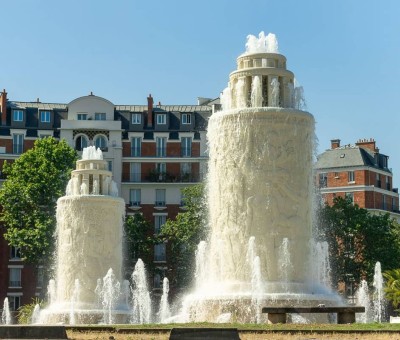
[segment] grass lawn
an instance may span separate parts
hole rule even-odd
[[[170,329],[179,327],[192,328],[238,328],[240,339],[245,340],[255,340],[270,339],[274,340],[283,339],[309,340],[328,339],[352,340],[357,339],[363,340],[376,339],[380,339],[384,340],[395,339],[400,340],[400,324],[391,324],[387,323],[379,324],[350,324],[346,325],[328,324],[277,324],[273,325],[261,324],[222,324],[200,323],[193,323],[189,324],[166,324],[162,325],[158,324],[142,325],[117,325],[107,326],[95,325],[67,327],[68,339],[80,339],[84,340],[93,339],[105,339],[126,340],[130,339],[132,340],[141,339],[146,340],[155,339],[153,340],[169,339]]]

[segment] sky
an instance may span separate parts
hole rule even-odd
[[[341,139],[341,144],[353,144],[360,138],[374,138],[381,153],[388,155],[396,188],[400,185],[399,117],[400,35],[400,0],[241,0],[141,0],[73,0],[65,1],[43,0],[1,1],[0,29],[0,89],[5,88],[11,101],[39,101],[53,103],[66,103],[92,92],[118,105],[146,104],[146,97],[151,93],[155,101],[166,105],[197,104],[197,97],[216,98],[227,85],[230,73],[236,69],[236,58],[245,51],[246,36],[257,35],[262,31],[276,34],[280,52],[287,57],[287,68],[293,72],[304,90],[308,111],[315,116],[318,154],[329,148],[331,139]]]

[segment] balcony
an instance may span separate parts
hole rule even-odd
[[[150,171],[142,180],[142,173],[138,173],[122,172],[122,181],[132,183],[137,182],[146,183],[195,183],[199,182],[203,180],[203,173],[190,173],[174,174],[167,172]]]

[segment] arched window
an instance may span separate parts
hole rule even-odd
[[[88,140],[86,136],[82,135],[81,135],[77,137],[75,143],[75,148],[77,151],[81,151],[88,146]]]
[[[95,146],[96,148],[100,148],[103,151],[107,151],[107,141],[106,137],[100,135],[95,137]]]

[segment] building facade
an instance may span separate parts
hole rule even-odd
[[[5,161],[12,162],[33,146],[35,139],[52,136],[58,139],[64,139],[80,154],[84,147],[94,145],[103,151],[103,158],[107,161],[114,180],[117,184],[120,196],[126,201],[126,215],[141,213],[154,226],[154,233],[157,233],[168,218],[174,219],[182,207],[182,198],[181,191],[184,187],[201,182],[205,174],[207,164],[206,141],[206,130],[208,118],[219,106],[218,100],[199,98],[197,105],[155,105],[151,94],[147,99],[147,105],[115,105],[108,100],[92,94],[75,99],[67,104],[60,104],[12,101],[7,98],[7,94],[4,89],[0,94],[1,125],[0,130],[0,172]],[[41,279],[41,268],[25,264],[20,257],[19,250],[8,246],[1,233],[0,238],[0,302],[8,296],[13,310],[17,309],[19,305],[31,302],[31,297],[43,295],[45,288]],[[161,269],[166,268],[168,260],[167,248],[164,243],[154,246],[154,264]],[[158,276],[154,278],[154,287],[159,288],[163,278]],[[5,179],[2,175],[0,182]]]
[[[317,185],[323,198],[328,204],[332,204],[333,200],[336,196],[347,197],[360,207],[368,209],[371,213],[377,213],[388,212],[396,219],[400,220],[399,205],[399,198],[398,189],[393,187],[393,174],[388,164],[389,157],[381,153],[377,147],[375,139],[365,139],[359,140],[353,145],[347,145],[341,146],[339,138],[331,141],[331,148],[319,155],[315,167]]]

